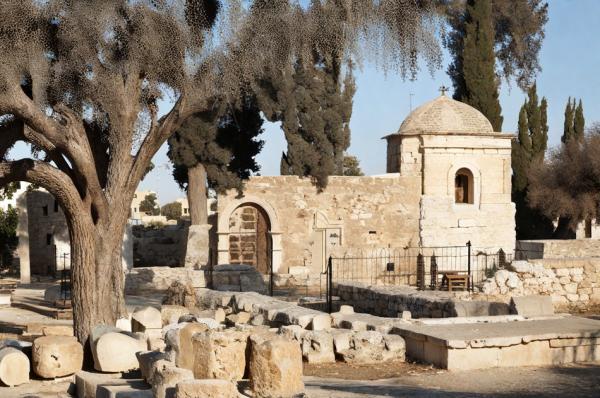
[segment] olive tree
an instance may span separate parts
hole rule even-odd
[[[418,54],[423,54],[431,67],[438,66],[441,58],[437,41],[438,17],[430,1],[366,0],[331,1],[337,8],[324,18],[312,8],[316,0],[307,5],[285,0],[105,0],[101,1],[83,0],[0,0],[0,185],[21,181],[28,181],[46,189],[59,201],[67,221],[72,249],[73,310],[75,334],[81,342],[86,342],[92,328],[98,324],[113,324],[124,312],[124,276],[121,263],[122,240],[132,198],[154,155],[163,143],[194,114],[208,109],[214,96],[237,98],[241,82],[254,81],[267,67],[284,69],[293,62],[291,54],[308,57],[325,24],[342,24],[339,36],[328,38],[332,49],[344,48],[344,57],[349,58],[368,51],[402,74],[416,71],[419,64]],[[31,144],[32,156],[20,159],[11,159],[6,155],[17,140]],[[328,42],[320,42],[319,47],[327,51]]]

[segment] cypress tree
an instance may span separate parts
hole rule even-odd
[[[547,99],[543,96],[540,107],[541,119],[541,142],[540,151],[542,155],[541,157],[543,161],[545,152],[547,149],[548,134],[549,128],[548,124],[547,111],[548,108]]]
[[[546,238],[552,236],[553,228],[552,221],[546,217],[538,210],[530,208],[527,199],[529,181],[528,174],[533,164],[543,161],[547,143],[548,126],[547,121],[547,99],[543,97],[541,103],[538,103],[537,87],[535,83],[528,90],[528,98],[522,106],[519,113],[518,138],[512,142],[513,189],[512,198],[516,206],[516,227],[518,239],[527,239]]]
[[[465,17],[465,23],[461,61],[456,67],[463,80],[456,87],[454,98],[470,105],[482,112],[490,121],[495,131],[501,131],[503,119],[499,99],[499,82],[495,73],[494,32],[491,1],[486,0],[468,0]]]
[[[518,130],[518,136],[516,141],[513,141],[512,150],[513,187],[513,190],[522,191],[527,187],[527,174],[532,152],[532,145],[527,122],[527,114],[525,104],[521,108],[519,113]]]
[[[342,79],[340,60],[335,51],[324,56],[315,50],[311,59],[307,61],[300,59],[296,61],[291,72],[274,71],[269,75],[270,79],[259,83],[258,88],[260,105],[266,117],[273,122],[280,121],[287,141],[287,151],[282,154],[280,165],[281,175],[311,176],[320,188],[326,186],[328,175],[342,175],[344,154],[350,143],[350,130],[349,125],[355,88],[355,84],[352,72],[354,66],[350,63],[346,65],[346,76]]]
[[[571,97],[569,97],[565,109],[565,116],[563,134],[561,138],[562,143],[566,143],[572,138],[574,137],[574,125],[573,127],[574,119],[574,110],[571,104]]]
[[[573,125],[573,130],[575,138],[580,142],[583,140],[584,136],[585,124],[585,120],[583,112],[583,108],[581,98],[575,111]]]

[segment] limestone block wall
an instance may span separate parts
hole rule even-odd
[[[378,286],[352,281],[347,281],[334,284],[334,294],[340,297],[341,303],[353,305],[355,311],[385,317],[396,317],[404,311],[410,311],[413,318],[442,318],[462,316],[477,316],[504,315],[509,313],[508,305],[501,302],[473,300],[469,292],[451,292],[435,290],[418,291],[414,288],[406,286]]]
[[[524,240],[518,241],[516,245],[517,255],[523,259],[546,259],[581,258],[600,257],[600,240],[592,239],[573,239],[571,240]]]
[[[582,308],[600,304],[600,258],[572,258],[570,259],[541,259],[525,261],[512,261],[514,271],[504,270],[497,271],[493,277],[489,278],[483,283],[481,291],[485,295],[502,298],[505,302],[512,296],[535,295],[550,295],[556,310],[565,310],[571,308]]]
[[[46,275],[54,272],[56,268],[61,269],[65,266],[70,268],[70,259],[67,255],[70,254],[70,241],[67,224],[62,210],[52,195],[46,191],[40,190],[35,190],[26,194],[27,196],[27,206],[29,238],[29,252],[30,270],[31,274]],[[60,258],[59,262],[56,258]]]
[[[218,232],[219,263],[229,262],[229,218],[236,208],[247,203],[255,203],[265,208],[267,215],[270,219],[273,255],[273,269],[279,273],[288,273],[291,267],[305,266],[313,273],[320,272],[329,254],[342,253],[349,249],[415,246],[419,241],[419,217],[420,177],[389,174],[384,176],[368,177],[330,177],[328,187],[321,192],[307,179],[294,176],[252,177],[246,184],[243,197],[238,197],[238,192],[233,190],[219,197],[218,204],[219,227]]]
[[[141,267],[129,270],[125,274],[125,293],[129,295],[142,295],[147,293],[160,292],[164,292],[170,287],[173,282],[177,281],[185,284],[189,283],[195,288],[202,288],[207,286],[208,277],[203,270],[196,270],[188,268],[154,267]]]
[[[179,225],[170,225],[158,228],[146,227],[142,225],[132,226],[133,244],[133,267],[181,266],[184,265],[187,240],[187,227],[181,224]]]
[[[490,251],[496,251],[501,248],[507,252],[513,252],[515,244],[515,224],[514,220],[515,208],[511,200],[511,151],[509,135],[489,136],[423,135],[423,197],[421,201],[421,239],[423,246],[444,246],[463,245],[470,240],[474,248]],[[460,169],[466,169],[473,175],[469,182],[470,203],[455,203],[455,176]]]

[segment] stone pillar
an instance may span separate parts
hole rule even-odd
[[[285,273],[290,272],[287,270],[279,270],[282,263],[282,246],[281,242],[282,234],[283,233],[275,231],[270,232],[272,243],[272,268],[274,274],[279,273]]]
[[[204,224],[200,225],[190,225],[188,229],[187,245],[186,249],[184,265],[186,268],[205,269],[209,263],[209,236],[210,236],[209,232],[212,227],[210,224]]]
[[[24,192],[16,199],[16,203],[18,212],[18,224],[17,228],[18,244],[17,251],[19,259],[20,275],[20,282],[24,284],[29,284],[31,281],[29,247],[29,232],[28,217],[27,196],[27,192]]]
[[[131,224],[127,223],[125,230],[123,239],[122,252],[122,267],[124,271],[132,270],[133,266],[133,239],[132,228]]]
[[[227,264],[230,262],[229,255],[229,232],[218,232],[218,253],[217,264]]]

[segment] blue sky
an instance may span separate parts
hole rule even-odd
[[[550,147],[559,144],[563,127],[564,109],[568,96],[574,96],[583,100],[586,122],[588,126],[595,121],[600,121],[600,4],[600,0],[549,0],[549,20],[546,26],[546,36],[540,56],[540,62],[543,69],[537,79],[539,96],[548,98],[549,142]],[[373,66],[365,63],[363,70],[356,70],[357,92],[354,98],[353,115],[351,121],[352,141],[349,153],[357,156],[365,173],[369,175],[385,173],[385,142],[379,138],[396,131],[410,110],[409,96],[412,92],[413,108],[439,95],[439,87],[443,85],[451,87],[451,83],[445,72],[449,60],[445,53],[444,66],[432,75],[425,69],[417,77],[416,81],[406,81],[393,74],[386,75]],[[166,155],[167,148],[163,146],[153,160],[156,167],[140,184],[140,189],[157,191],[160,203],[164,204],[184,195],[172,178],[170,164]],[[265,132],[262,137],[267,143],[258,158],[262,175],[278,175],[281,152],[287,147],[279,125],[265,123]],[[514,132],[517,126],[518,112],[526,96],[515,84],[509,85],[503,81],[501,88],[501,105],[504,118],[503,131]]]

